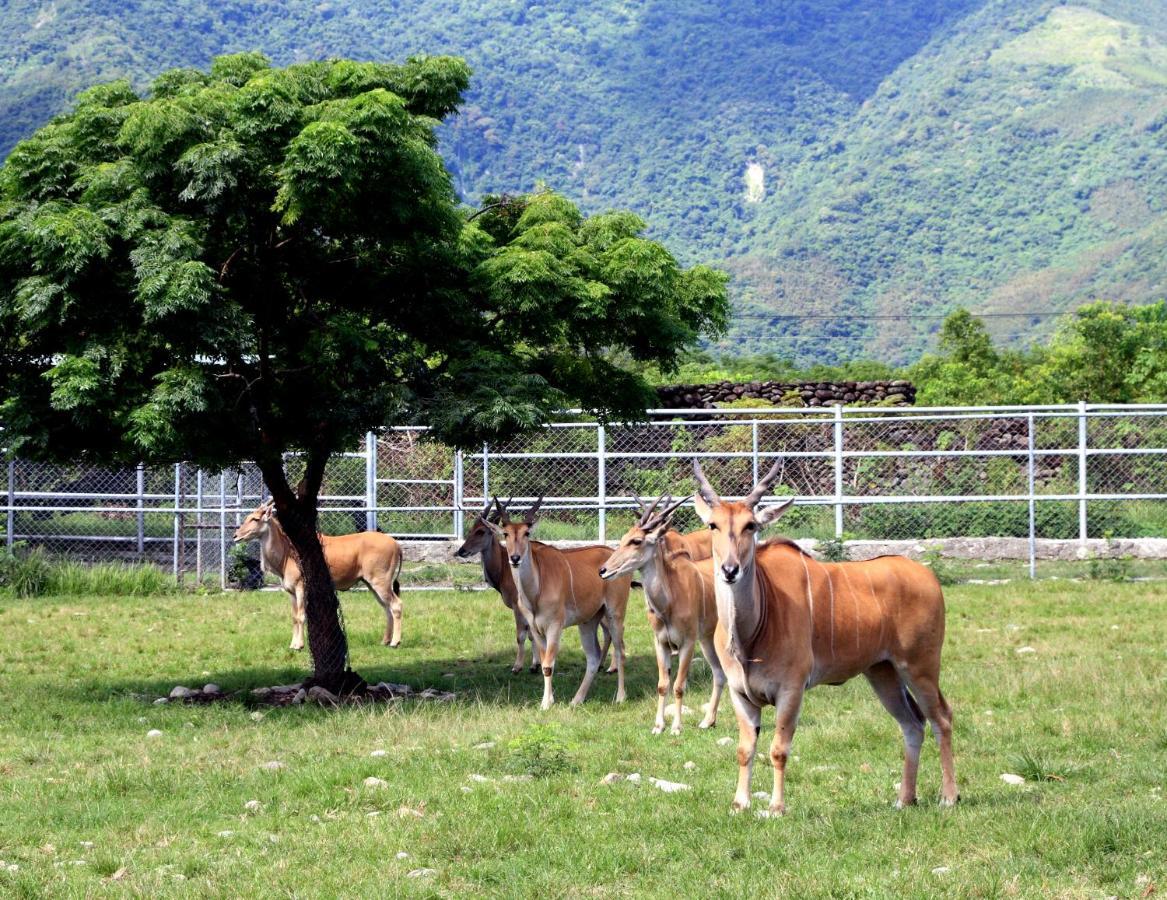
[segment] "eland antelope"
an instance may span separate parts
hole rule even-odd
[[[711,531],[714,580],[719,622],[715,639],[728,679],[739,730],[737,787],[732,808],[740,810],[750,807],[750,780],[764,705],[776,706],[776,728],[769,752],[775,774],[769,814],[784,813],[784,777],[790,747],[805,690],[818,684],[840,684],[862,673],[883,705],[900,725],[906,750],[897,807],[915,804],[918,763],[927,719],[938,741],[942,771],[941,804],[952,805],[958,800],[951,740],[953,714],[939,687],[940,660],[945,630],[944,600],[938,580],[928,568],[898,555],[857,562],[823,564],[786,539],[757,545],[758,532],[790,507],[792,499],[775,506],[758,508],[780,468],[777,463],[739,503],[721,500],[694,459],[693,468],[698,487],[695,510]]]

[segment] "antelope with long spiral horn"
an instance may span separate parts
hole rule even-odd
[[[673,687],[675,706],[671,731],[675,735],[681,732],[683,700],[695,647],[699,642],[713,674],[712,694],[699,728],[709,728],[715,724],[720,698],[726,678],[714,645],[717,618],[711,559],[694,560],[692,547],[685,537],[669,529],[673,515],[690,497],[671,502],[662,495],[652,506],[642,505],[642,516],[623,536],[618,546],[600,570],[601,578],[611,579],[630,574],[638,568],[642,571],[648,619],[654,634],[658,674],[658,700],[653,734],[663,733],[670,676],[670,655],[675,650],[678,655],[676,675]],[[659,512],[655,511],[663,501],[666,507]]]
[[[945,610],[940,584],[930,569],[903,557],[887,556],[861,562],[821,563],[788,540],[775,539],[758,546],[757,533],[791,507],[792,499],[771,507],[758,507],[779,472],[777,463],[739,503],[720,499],[695,459],[692,467],[699,489],[695,501],[696,512],[712,531],[713,574],[719,622],[714,640],[728,679],[739,730],[737,787],[732,808],[740,810],[750,807],[750,780],[764,704],[776,706],[776,730],[769,750],[775,776],[769,814],[785,812],[784,781],[789,750],[805,690],[818,684],[838,685],[861,673],[903,730],[904,764],[897,806],[915,804],[918,766],[925,721],[930,723],[939,746],[942,773],[941,804],[950,806],[958,800],[952,749],[952,712],[939,687],[940,660],[945,630]]]
[[[587,662],[585,675],[572,701],[573,706],[584,702],[603,658],[597,632],[600,625],[606,623],[610,632],[617,675],[616,702],[625,701],[623,627],[631,581],[630,575],[604,582],[597,573],[611,551],[602,545],[564,552],[530,538],[538,520],[536,514],[542,502],[541,496],[519,522],[512,522],[504,506],[498,503],[501,515],[500,523],[487,523],[497,540],[504,546],[515,584],[519,606],[527,620],[540,655],[544,679],[543,710],[554,704],[553,675],[563,630],[577,625]]]

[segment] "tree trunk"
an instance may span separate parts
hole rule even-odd
[[[260,463],[266,483],[275,502],[276,514],[295,551],[305,585],[307,637],[315,673],[304,686],[319,685],[339,696],[363,691],[366,685],[363,679],[349,668],[347,639],[340,621],[340,605],[319,537],[317,524],[319,477],[311,478],[312,460],[309,466],[310,472],[295,493],[288,485],[281,458],[276,464]],[[321,475],[327,454],[316,463]]]

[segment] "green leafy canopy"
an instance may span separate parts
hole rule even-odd
[[[207,72],[181,68],[160,75],[144,98],[120,82],[83,92],[73,109],[15,148],[0,173],[0,414],[14,451],[49,458],[189,460],[222,465],[293,449],[327,453],[351,444],[367,430],[403,423],[431,424],[439,438],[462,445],[497,438],[544,422],[556,408],[577,404],[603,417],[637,417],[653,397],[644,380],[615,359],[669,369],[700,335],[724,333],[727,313],[725,276],[703,266],[683,269],[665,247],[645,237],[645,222],[626,212],[583,217],[571,202],[551,192],[491,199],[476,213],[461,207],[436,147],[435,127],[458,106],[471,73],[456,57],[416,57],[399,66],[338,60],[273,68],[262,55],[252,53],[218,58]]]

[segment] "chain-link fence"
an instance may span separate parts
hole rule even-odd
[[[542,494],[541,538],[610,541],[635,518],[636,498],[691,491],[691,458],[700,458],[711,481],[725,497],[742,496],[776,459],[783,463],[775,493],[796,496],[797,505],[782,521],[783,532],[801,538],[920,542],[970,538],[1012,538],[1033,572],[1040,556],[1082,554],[1090,539],[1167,538],[1167,406],[1082,406],[939,409],[861,408],[654,411],[645,424],[605,427],[570,417],[526,437],[462,453],[427,440],[422,429],[398,428],[367,437],[359,451],[336,456],[328,466],[321,496],[320,528],[332,535],[377,527],[402,539],[456,539],[464,530],[464,511],[477,512],[492,494],[511,501],[516,514]],[[3,539],[84,560],[143,560],[167,567],[177,576],[248,586],[260,578],[255,560],[230,544],[235,526],[267,495],[256,467],[213,473],[182,465],[117,470],[45,465],[16,460],[9,463]],[[691,510],[681,510],[676,521],[681,529],[698,526]],[[287,462],[294,483],[297,460]]]

